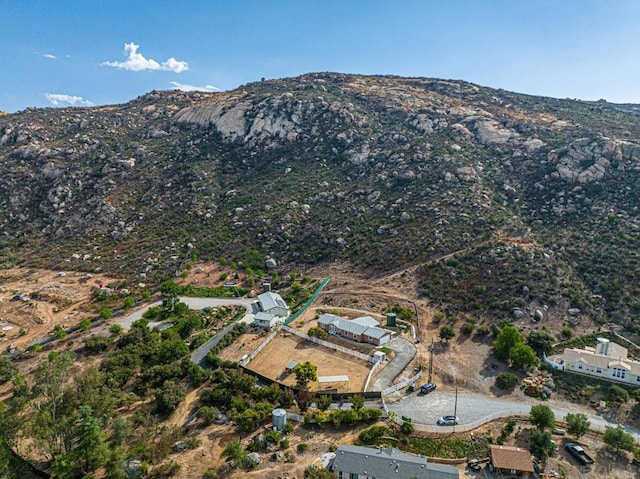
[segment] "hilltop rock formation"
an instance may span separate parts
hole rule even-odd
[[[104,269],[160,278],[168,275],[190,255],[215,259],[227,257],[255,270],[277,271],[293,264],[304,266],[330,260],[349,261],[358,267],[378,271],[453,257],[464,265],[444,263],[435,269],[445,275],[422,289],[431,300],[457,308],[497,308],[512,319],[519,304],[571,304],[588,315],[612,316],[621,320],[640,317],[635,289],[640,279],[640,255],[637,240],[640,229],[640,125],[634,105],[617,105],[525,96],[458,81],[320,73],[250,84],[229,92],[152,92],[123,105],[86,108],[32,109],[0,117],[0,201],[1,261],[84,269]],[[473,290],[483,298],[479,305],[469,299]],[[516,250],[503,238],[519,238]],[[531,290],[520,299],[524,285]]]

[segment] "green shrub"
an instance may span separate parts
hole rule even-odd
[[[497,387],[503,390],[508,391],[512,390],[519,382],[519,378],[515,375],[511,373],[501,373],[496,376],[495,383]]]

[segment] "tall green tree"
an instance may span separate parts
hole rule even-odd
[[[581,413],[570,413],[565,416],[565,421],[567,425],[567,433],[573,436],[578,439],[584,435],[588,430],[590,426],[590,422],[588,418],[585,414]]]
[[[537,361],[536,355],[533,349],[529,346],[523,343],[518,343],[509,351],[509,358],[513,368],[524,371],[535,365]]]
[[[619,425],[616,427],[606,426],[603,440],[607,445],[615,449],[616,454],[618,454],[620,450],[633,451],[635,447],[635,442],[632,435],[624,431],[623,427]]]
[[[552,350],[552,346],[554,341],[553,337],[546,333],[541,331],[532,331],[527,338],[527,343],[536,353],[540,355],[545,354],[549,354]]]
[[[503,326],[497,336],[493,344],[497,357],[505,362],[509,360],[509,355],[513,347],[520,343],[525,342],[522,335],[514,325],[506,324],[508,325]]]
[[[456,334],[454,328],[450,325],[445,325],[440,328],[439,335],[440,339],[441,339],[446,342],[454,338]]]
[[[79,465],[85,473],[92,472],[105,463],[108,457],[109,450],[106,441],[106,435],[101,426],[100,420],[93,415],[93,410],[88,406],[80,406],[79,411],[79,418],[77,422],[77,428],[78,436],[74,451]]]
[[[532,425],[536,426],[540,430],[553,430],[555,427],[555,417],[553,412],[548,406],[542,405],[535,405],[531,407],[529,418]]]
[[[530,451],[535,457],[545,463],[548,457],[554,454],[555,450],[555,445],[553,442],[551,432],[538,429],[532,429],[529,433],[529,437]]]
[[[309,382],[317,380],[317,366],[313,364],[309,361],[304,362],[300,363],[294,367],[293,371],[296,376],[296,380],[297,384],[301,386],[306,387]]]

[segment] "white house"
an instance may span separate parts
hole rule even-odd
[[[254,322],[256,326],[269,329],[275,325],[282,320],[282,318],[274,314],[267,313],[262,311],[255,314],[254,318]]]
[[[351,320],[327,313],[322,315],[317,321],[319,327],[325,330],[330,334],[340,336],[355,341],[373,344],[378,346],[383,345],[389,342],[393,331],[391,331],[378,327],[378,322],[372,318],[368,316],[361,317]]]
[[[404,453],[394,448],[379,449],[350,445],[342,445],[335,451],[335,457],[329,467],[331,471],[336,474],[338,479],[380,479],[384,478],[405,479],[419,478],[440,479],[459,479],[459,472],[456,467],[428,462],[426,457]]]
[[[290,308],[279,294],[270,291],[258,295],[258,300],[261,308],[263,312],[267,313],[272,314],[279,317],[288,317],[290,313]]]
[[[547,362],[558,369],[580,373],[592,376],[637,386],[640,385],[640,362],[627,358],[628,350],[618,344],[612,342],[605,338],[598,338],[596,347],[585,347],[584,349],[566,348],[561,355],[557,355],[547,358]]]

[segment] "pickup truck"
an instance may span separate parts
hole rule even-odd
[[[588,466],[593,465],[594,461],[584,450],[579,444],[572,442],[567,442],[565,445],[566,450],[583,466]]]

